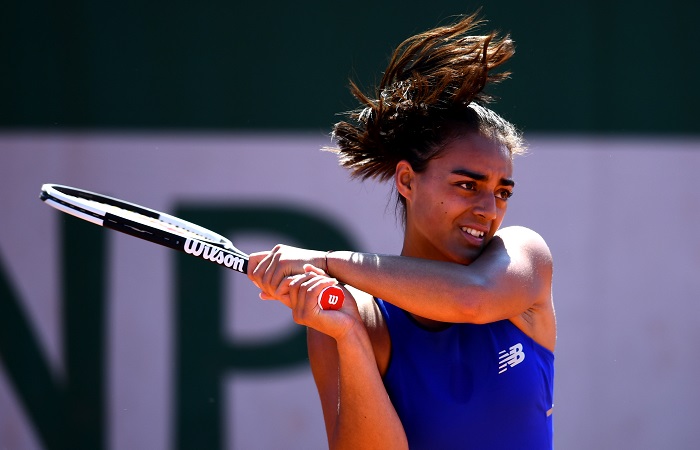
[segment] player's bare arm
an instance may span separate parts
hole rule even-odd
[[[387,301],[418,316],[442,322],[488,323],[509,318],[526,333],[543,346],[553,349],[555,340],[554,313],[551,298],[552,266],[551,254],[544,240],[534,231],[521,227],[508,227],[500,230],[478,258],[468,266],[445,262],[386,255],[379,255],[345,252],[335,252],[327,256],[329,273],[342,274],[341,280]]]
[[[486,323],[509,319],[539,343],[553,350],[555,338],[554,313],[551,300],[552,256],[544,240],[532,230],[522,227],[507,227],[500,230],[478,258],[468,266],[454,263],[390,255],[382,255],[344,251],[332,252],[309,251],[286,246],[278,246],[270,253],[251,255],[251,259],[264,260],[256,284],[264,291],[273,291],[282,284],[278,281],[299,269],[303,263],[310,261],[322,267],[341,281],[385,300],[420,317],[443,322]]]
[[[320,396],[329,445],[331,449],[360,448],[407,449],[406,437],[400,421],[384,387],[376,358],[371,335],[377,337],[377,332],[369,333],[361,317],[367,314],[359,311],[353,296],[346,289],[346,301],[339,311],[319,311],[316,299],[324,285],[332,283],[321,271],[307,266],[306,274],[291,277],[288,294],[282,302],[291,308],[295,322],[308,327],[308,345],[311,368]],[[362,310],[368,307],[366,294],[355,292],[361,296]]]

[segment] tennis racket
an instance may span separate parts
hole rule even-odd
[[[46,204],[63,212],[95,224],[177,250],[241,273],[246,274],[249,260],[249,256],[237,248],[225,237],[198,225],[161,212],[132,203],[77,188],[54,184],[43,184],[40,197]],[[338,286],[331,286],[324,289],[319,296],[318,303],[323,310],[339,309],[342,305],[344,298],[343,292]]]

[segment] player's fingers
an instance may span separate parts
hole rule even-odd
[[[281,283],[283,279],[291,275],[301,274],[305,272],[304,265],[316,259],[321,252],[311,250],[301,249],[285,245],[278,244],[271,250],[270,265],[267,267],[264,279],[265,284],[272,288],[276,288]]]
[[[262,291],[259,294],[259,298],[262,300],[273,300],[281,302],[283,304],[289,308],[292,308],[291,300],[289,295],[288,294],[277,296],[271,296]]]
[[[290,284],[290,297],[292,301],[293,318],[297,323],[308,326],[312,326],[312,320],[316,318],[321,310],[321,308],[318,303],[318,298],[321,292],[325,287],[332,286],[337,284],[337,280],[325,276],[317,275],[311,272],[307,272],[303,278],[299,278]]]
[[[254,253],[256,266],[252,271],[252,279],[256,286],[267,294],[273,296],[277,285],[271,283],[271,281],[276,264],[275,260],[279,258],[279,254],[274,251]]]
[[[323,270],[311,264],[304,264],[303,268],[306,273],[314,273],[318,275],[325,276],[327,276],[326,272]]]
[[[262,277],[269,264],[270,251],[265,251],[263,252],[258,252],[250,254],[247,272],[249,278],[258,288],[262,289],[261,282]]]
[[[279,297],[284,295],[289,296],[290,290],[290,286],[294,286],[308,276],[305,274],[298,274],[300,275],[295,275],[287,277],[281,281],[277,287],[274,292],[274,297]]]
[[[266,274],[266,281],[271,287],[276,289],[287,277],[295,275],[304,274],[303,270],[300,270],[301,266],[296,259],[300,257],[294,253],[299,250],[286,245],[278,244],[272,251],[273,255],[271,264]]]
[[[288,307],[293,308],[293,301],[290,295],[290,285],[294,285],[302,281],[303,279],[308,277],[305,273],[300,275],[291,276],[284,279],[273,293],[262,291],[259,295],[262,300],[278,300]]]
[[[278,274],[279,270],[279,261],[282,255],[278,252],[272,251],[268,257],[264,260],[267,264],[264,273],[261,278],[262,286],[269,293],[274,293],[279,285],[285,277]]]

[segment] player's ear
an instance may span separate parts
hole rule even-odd
[[[407,161],[403,160],[396,164],[395,181],[397,192],[406,199],[410,198],[412,194],[412,187],[415,177],[415,173],[410,165]]]

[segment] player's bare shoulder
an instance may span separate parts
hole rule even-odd
[[[375,300],[371,295],[347,285],[346,287],[353,296],[356,302],[360,316],[366,328],[374,350],[375,356],[380,373],[384,374],[389,362],[390,350],[390,339],[385,320]]]
[[[553,351],[556,344],[556,321],[551,286],[552,288],[553,265],[551,252],[545,240],[536,232],[528,228],[520,226],[505,227],[498,231],[497,236],[502,240],[508,256],[518,259],[518,271],[529,274],[535,288],[535,302],[525,311],[516,317],[510,318],[512,322],[542,346]]]
[[[496,234],[502,241],[504,246],[509,254],[521,254],[525,255],[532,260],[532,262],[542,269],[551,268],[552,264],[552,254],[549,247],[544,239],[540,234],[529,228],[522,226],[510,226],[499,229]]]
[[[552,254],[547,244],[542,236],[529,228],[520,226],[513,226],[500,229],[496,234],[502,241],[503,245],[515,271],[529,277],[535,289],[536,300],[533,305],[538,309],[544,309],[548,315],[552,306],[551,288],[553,275],[553,265]]]

